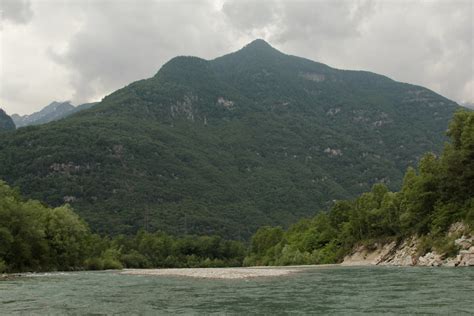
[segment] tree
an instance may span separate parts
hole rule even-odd
[[[263,256],[267,253],[269,249],[281,242],[283,240],[284,232],[281,227],[276,227],[264,226],[259,228],[252,238],[251,243],[251,252],[255,254]]]

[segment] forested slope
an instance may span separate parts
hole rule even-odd
[[[448,134],[452,140],[445,147],[441,155],[437,156],[432,153],[426,153],[415,170],[410,167],[405,174],[401,190],[393,193],[383,184],[375,184],[371,191],[363,194],[354,199],[338,201],[327,213],[321,213],[310,219],[304,219],[293,225],[286,232],[280,227],[261,227],[252,238],[251,254],[246,258],[246,265],[261,265],[314,264],[339,262],[357,245],[363,244],[369,247],[377,243],[392,241],[399,243],[415,235],[420,241],[417,251],[420,256],[432,250],[443,256],[454,256],[460,248],[453,242],[463,234],[474,235],[474,112],[461,111],[455,114],[449,126]],[[465,230],[448,235],[448,230],[453,223],[461,223]]]
[[[0,177],[13,186],[18,186],[27,197],[40,200],[54,207],[68,202],[97,232],[134,234],[140,228],[178,233],[216,234],[237,239],[247,239],[261,225],[287,225],[327,207],[336,199],[350,198],[370,189],[374,183],[383,182],[392,190],[399,189],[406,167],[415,164],[425,151],[439,152],[445,139],[444,131],[452,114],[460,106],[425,88],[394,81],[386,77],[368,72],[340,70],[305,59],[281,53],[263,41],[256,40],[237,52],[209,61],[194,57],[177,57],[165,64],[153,78],[135,82],[109,95],[93,108],[79,112],[65,119],[39,126],[25,127],[0,138]]]

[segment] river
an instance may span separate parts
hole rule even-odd
[[[238,280],[220,280],[170,276],[123,275],[115,271],[38,274],[0,282],[0,314],[139,314],[151,315],[170,314],[236,314],[240,315],[257,314],[279,315],[284,314],[344,314],[348,315],[367,314],[380,314],[389,315],[412,314],[469,315],[474,312],[474,268],[384,267],[326,267],[322,268],[305,268],[296,273],[284,276]]]

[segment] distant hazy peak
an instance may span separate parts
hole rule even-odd
[[[95,103],[86,104],[80,105],[76,107],[69,102],[71,101],[62,101],[64,102],[53,101],[39,111],[28,115],[21,116],[17,114],[13,114],[12,118],[16,125],[16,127],[21,127],[31,125],[38,125],[61,119],[66,117],[76,112],[90,107],[94,105]]]
[[[54,101],[48,105],[41,110],[40,112],[44,112],[53,111],[57,110],[58,108],[67,109],[71,109],[75,107],[69,102],[71,101],[57,102],[59,101]]]
[[[63,105],[68,105],[72,106],[72,103],[71,105],[70,101],[54,101],[52,102],[44,108],[57,107]]]
[[[465,102],[461,103],[461,106],[471,109],[474,109],[474,102]]]

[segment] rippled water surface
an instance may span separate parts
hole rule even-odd
[[[88,272],[45,274],[0,282],[0,314],[154,314],[292,314],[296,313],[307,314],[415,314],[472,315],[474,311],[474,268],[331,267],[327,268],[309,268],[288,276],[245,280],[215,280],[178,277],[122,275],[115,272]]]

